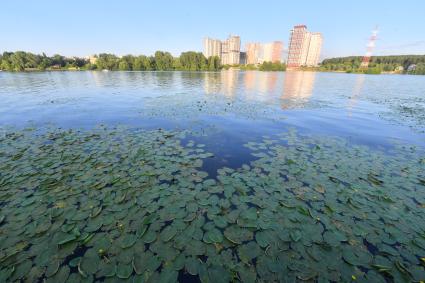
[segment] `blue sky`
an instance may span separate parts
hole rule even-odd
[[[108,52],[120,55],[129,54],[153,54],[155,50],[166,50],[176,55],[189,50],[202,51],[202,37],[207,36],[224,39],[230,34],[241,35],[242,44],[253,41],[266,42],[280,39],[287,48],[290,30],[294,24],[306,24],[310,31],[322,32],[324,39],[322,58],[364,54],[368,37],[375,25],[379,25],[379,33],[375,51],[375,55],[402,54],[425,54],[425,0],[385,1],[332,1],[328,0],[318,1],[238,1],[234,0],[196,1],[183,0],[175,1],[135,1],[125,0],[115,1],[79,0],[69,1],[40,0],[36,1],[10,0],[2,0],[0,4],[0,52],[21,50],[39,53],[84,56],[95,53]]]

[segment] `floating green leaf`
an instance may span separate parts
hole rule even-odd
[[[213,228],[215,229],[210,230],[205,233],[203,238],[205,243],[221,243],[223,240],[223,235],[220,230]]]
[[[117,277],[122,279],[126,279],[130,277],[133,271],[133,269],[131,265],[125,264],[119,264],[116,269],[116,273]]]
[[[137,240],[137,236],[134,234],[125,234],[120,240],[120,247],[124,249],[131,247],[135,244]]]
[[[262,249],[254,242],[249,242],[249,243],[242,245],[238,247],[238,253],[240,258],[242,262],[247,263],[248,263],[253,259],[257,257],[263,253]]]

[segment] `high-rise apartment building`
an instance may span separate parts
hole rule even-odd
[[[222,52],[221,63],[224,65],[236,65],[240,63],[240,37],[238,36],[229,36],[229,38],[222,43]]]
[[[272,47],[272,51],[271,62],[275,63],[276,62],[282,62],[283,44],[283,42],[279,41],[274,41]]]
[[[305,38],[307,34],[307,27],[304,25],[299,25],[294,27],[291,31],[290,36],[288,56],[287,65],[289,67],[298,67],[302,65],[302,57],[303,49],[305,45]]]
[[[247,60],[247,64],[260,64],[264,62],[281,62],[282,60],[283,43],[279,41],[268,43],[248,43],[246,46]]]
[[[260,59],[260,63],[267,62],[271,62],[272,60],[273,47],[273,43],[266,43],[261,45]]]
[[[207,37],[208,38],[205,38],[203,43],[204,47],[204,51],[203,53],[206,58],[208,58],[212,56],[216,56],[221,57],[222,47],[221,41],[216,39],[212,39]]]
[[[305,65],[310,66],[317,66],[319,62],[322,44],[323,38],[322,40],[322,35],[319,33],[315,32],[310,34],[310,38],[309,49],[307,56]]]
[[[222,42],[220,40],[205,38],[203,43],[204,47],[204,51],[203,53],[205,57],[216,56],[220,57],[221,61],[221,64],[226,65],[226,64],[231,65],[236,65],[240,63],[240,36],[229,36],[229,38]]]
[[[307,27],[304,25],[297,25],[291,30],[289,48],[287,64],[288,67],[313,66],[317,66],[319,61],[322,42],[322,35],[319,33],[312,33],[307,31]]]
[[[230,62],[229,55],[229,44],[227,40],[223,42],[222,43],[222,50],[220,58],[221,60],[221,64],[223,65],[228,64],[229,60]]]
[[[261,45],[260,43],[247,43],[246,46],[246,63],[249,64],[259,64],[259,59],[260,55]]]

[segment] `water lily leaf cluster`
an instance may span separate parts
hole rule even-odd
[[[147,99],[139,115],[144,118],[164,118],[181,120],[188,119],[192,120],[201,116],[217,116],[236,115],[241,118],[252,120],[256,120],[260,118],[274,121],[280,121],[285,119],[279,107],[275,106],[269,107],[265,107],[261,101],[257,101],[243,97],[234,97],[230,96],[223,98],[223,93],[211,93],[204,97],[194,96],[192,92],[185,92],[178,95],[164,95],[157,97]],[[171,103],[174,107],[168,107]]]
[[[237,168],[222,167],[212,179],[203,168],[213,154],[208,151],[208,146],[195,142],[188,131],[145,130],[104,127],[89,130],[33,129],[8,131],[0,140],[0,282],[91,282],[95,281],[174,282],[191,276],[202,282],[295,282],[299,281],[336,282],[403,282],[420,281],[425,278],[425,172],[424,151],[403,145],[380,149],[351,144],[342,139],[306,136],[293,131],[245,143],[256,160]]]

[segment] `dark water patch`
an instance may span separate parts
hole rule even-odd
[[[192,275],[188,273],[183,270],[180,270],[177,278],[178,282],[185,283],[200,283],[201,281],[199,277],[199,275]]]

